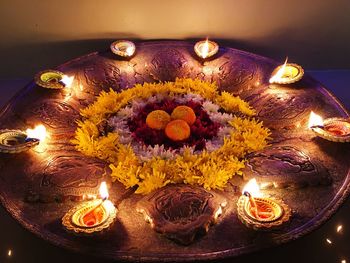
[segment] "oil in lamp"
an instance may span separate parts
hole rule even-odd
[[[104,230],[109,229],[116,217],[117,210],[114,206],[112,202],[108,198],[108,192],[106,183],[102,182],[100,186],[100,194],[101,198],[95,200],[84,202],[77,206],[71,209],[66,213],[62,219],[62,223],[66,230],[70,231],[77,234],[82,234],[84,235],[100,233]]]
[[[18,130],[12,130],[6,129],[4,130],[0,130],[0,152],[5,153],[19,153],[30,149],[34,147],[36,148],[45,141],[46,135],[46,128],[42,125],[38,125],[33,129],[29,129],[25,132]]]
[[[70,88],[71,85],[74,79],[74,77],[70,77],[66,75],[62,72],[56,70],[52,70],[48,70],[42,71],[36,74],[34,79],[35,79],[36,84],[44,88],[53,89],[59,89]]]
[[[213,56],[217,53],[219,49],[219,45],[216,42],[205,39],[207,40],[203,40],[196,43],[194,47],[194,50],[197,55],[198,56],[203,59],[205,59],[209,58]]]
[[[348,119],[338,117],[323,119],[322,117],[316,114],[312,111],[310,114],[308,126],[310,129],[320,137],[330,141],[337,142],[350,142],[350,120]]]
[[[243,189],[242,194],[239,199],[237,203],[237,207],[238,217],[242,223],[246,225],[246,226],[255,230],[269,230],[274,229],[279,227],[290,219],[291,213],[291,209],[281,200],[264,197],[263,196],[260,191],[259,185],[258,185],[256,180],[252,178]]]
[[[120,40],[113,42],[110,46],[111,51],[115,54],[121,57],[128,58],[132,57],[134,54],[136,50],[136,47],[134,43],[130,41],[126,40]]]
[[[269,83],[274,84],[289,84],[294,83],[298,81],[303,77],[304,73],[304,72],[303,68],[299,65],[292,63],[287,63],[288,59],[289,58],[287,58],[284,64],[279,66],[273,70],[272,75],[273,76],[269,79]]]

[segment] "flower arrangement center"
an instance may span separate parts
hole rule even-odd
[[[242,170],[245,166],[245,158],[247,154],[263,149],[267,144],[270,132],[260,121],[254,118],[255,111],[247,102],[227,92],[219,90],[215,83],[207,82],[196,79],[176,79],[175,82],[137,84],[133,87],[119,92],[112,90],[108,92],[102,92],[94,103],[81,111],[82,120],[78,122],[78,127],[73,142],[78,150],[87,155],[99,158],[110,165],[112,180],[116,180],[128,187],[137,187],[136,193],[147,194],[168,184],[184,183],[192,185],[200,185],[207,189],[223,189],[232,177],[242,175]]]

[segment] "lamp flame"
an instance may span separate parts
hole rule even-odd
[[[46,129],[44,125],[40,124],[41,125],[37,125],[34,129],[28,129],[27,128],[26,133],[29,138],[35,138],[40,140],[40,142],[42,142],[46,139],[47,135]]]
[[[106,182],[102,182],[100,186],[99,191],[101,198],[104,200],[108,199],[109,195]]]
[[[308,128],[310,128],[314,126],[323,126],[323,118],[319,115],[316,114],[312,111],[311,111],[308,124]]]
[[[269,83],[273,83],[277,81],[277,82],[282,78],[285,73],[285,69],[287,64],[288,58],[289,57],[287,57],[284,63],[280,69],[269,79]]]
[[[261,196],[260,188],[255,178],[253,178],[245,185],[242,191],[242,195],[243,194],[246,192],[247,192],[253,197],[257,197]]]
[[[61,80],[62,83],[64,83],[65,87],[70,88],[74,80],[74,76],[68,77],[70,76],[64,75]]]
[[[126,52],[127,56],[132,56],[134,52],[134,47],[133,46],[129,46],[126,48]]]
[[[209,44],[208,37],[205,42],[201,47],[201,50],[200,50],[202,58],[206,58],[208,56],[209,50]]]

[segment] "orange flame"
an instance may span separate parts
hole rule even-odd
[[[316,114],[312,111],[311,111],[308,124],[308,128],[311,128],[313,126],[323,126],[323,119],[320,115]]]
[[[29,138],[35,138],[40,140],[40,142],[42,142],[46,140],[47,134],[46,129],[44,125],[40,124],[41,125],[37,125],[34,129],[28,129],[27,128],[26,133]]]
[[[250,195],[254,197],[258,197],[261,196],[260,188],[255,178],[253,178],[245,185],[242,191],[242,194],[246,192],[250,193]]]
[[[289,57],[287,57],[284,63],[280,69],[275,73],[275,75],[270,78],[269,83],[273,83],[280,80],[283,76],[285,73],[285,69],[287,64],[288,58]]]
[[[202,58],[206,58],[208,56],[209,50],[209,43],[208,38],[207,38],[204,44],[199,47],[201,47],[200,51]]]
[[[99,189],[100,195],[102,199],[108,199],[109,195],[106,182],[102,182]]]
[[[64,83],[66,88],[70,88],[74,80],[74,76],[68,77],[70,76],[64,75],[61,80],[61,82],[62,82]]]

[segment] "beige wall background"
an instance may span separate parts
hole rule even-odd
[[[121,38],[140,39],[190,39],[207,37],[215,39],[222,44],[267,56],[283,61],[286,55],[290,60],[301,64],[308,69],[350,68],[350,0],[344,0],[264,0],[168,0],[106,0],[102,1],[92,0],[62,0],[58,1],[40,0],[0,0],[0,52],[1,56],[0,77],[27,77],[42,69],[53,67],[68,60],[92,51],[106,49],[112,40]]]

